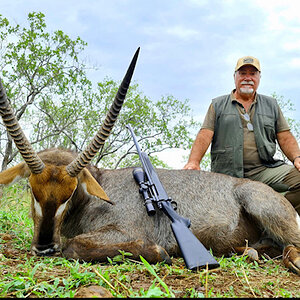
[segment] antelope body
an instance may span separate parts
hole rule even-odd
[[[10,108],[2,84],[0,88],[0,112],[9,132],[13,138],[25,161],[5,171],[0,173],[0,184],[8,184],[22,177],[27,177],[32,191],[32,203],[31,207],[34,224],[34,234],[30,251],[38,255],[50,255],[61,251],[65,257],[89,261],[106,261],[108,257],[118,255],[120,250],[131,252],[136,260],[141,255],[151,263],[162,261],[171,262],[170,256],[181,255],[172,232],[169,219],[159,210],[155,216],[149,217],[146,212],[137,186],[132,175],[132,168],[113,170],[102,170],[88,164],[106,140],[120,110],[128,88],[137,57],[137,52],[122,83],[111,109],[98,133],[85,151],[78,155],[63,149],[49,149],[36,154],[24,136]],[[284,264],[300,275],[300,217],[288,201],[265,184],[244,179],[240,179],[221,174],[192,170],[170,170],[158,169],[157,173],[169,196],[178,203],[178,214],[191,219],[191,229],[207,249],[211,248],[214,255],[227,255],[234,251],[240,251],[247,242],[254,247],[262,248],[261,236],[269,237],[273,244],[283,252]],[[63,236],[67,238],[65,243],[60,242]],[[270,248],[270,244],[263,245],[263,249]]]
[[[299,272],[300,268],[300,219],[296,211],[286,199],[265,184],[244,179],[239,179],[220,174],[194,170],[172,170],[156,169],[158,175],[168,194],[178,205],[178,214],[191,220],[191,230],[207,249],[211,248],[215,256],[228,255],[233,252],[243,250],[247,240],[249,245],[270,253],[274,251],[274,247],[281,252],[285,247],[285,255],[289,252],[291,259],[285,259],[285,263]],[[132,168],[128,168],[116,170],[98,170],[94,168],[90,170],[115,205],[88,199],[82,207],[77,203],[70,210],[64,220],[62,233],[69,238],[64,248],[63,252],[66,257],[92,261],[105,261],[107,256],[112,257],[119,254],[119,249],[132,253],[137,260],[140,254],[152,263],[165,260],[170,262],[170,256],[179,256],[180,252],[170,226],[170,220],[159,210],[154,216],[148,217],[138,187],[132,175]],[[260,239],[262,235],[270,237],[274,245],[262,245]],[[76,228],[75,224],[81,225]]]

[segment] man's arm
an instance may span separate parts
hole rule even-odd
[[[212,130],[203,128],[199,132],[193,144],[189,158],[189,159],[187,163],[183,168],[184,169],[193,169],[200,170],[200,163],[208,148],[212,140],[214,133]]]
[[[277,135],[277,139],[280,147],[283,152],[291,162],[293,162],[295,167],[300,171],[300,156],[300,149],[297,141],[290,131],[282,131],[284,132],[279,132]]]

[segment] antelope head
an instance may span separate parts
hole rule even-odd
[[[104,144],[110,133],[121,109],[125,99],[135,67],[139,52],[139,47],[134,56],[124,77],[112,104],[101,127],[85,150],[76,157],[64,154],[58,150],[49,150],[47,155],[37,154],[27,139],[18,122],[15,116],[7,98],[6,93],[0,79],[0,113],[8,132],[14,141],[18,149],[24,160],[25,161],[0,173],[0,184],[10,184],[21,178],[28,178],[32,196],[31,211],[34,223],[34,234],[31,246],[32,253],[39,255],[50,255],[60,250],[61,243],[60,238],[61,225],[69,204],[78,186],[81,185],[85,192],[90,195],[111,203],[105,192],[91,174],[86,167]],[[46,156],[51,156],[50,160]]]

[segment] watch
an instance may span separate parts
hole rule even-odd
[[[295,161],[297,159],[295,158],[300,158],[300,154],[299,156],[296,156],[293,160],[293,165]]]

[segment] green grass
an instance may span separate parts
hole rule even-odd
[[[100,286],[108,290],[115,297],[125,298],[130,297],[148,298],[152,297],[161,298],[190,298],[217,297],[221,298],[252,297],[300,297],[300,278],[283,267],[280,260],[269,260],[264,258],[258,263],[249,263],[247,256],[234,255],[230,258],[218,257],[220,268],[215,270],[202,270],[195,272],[186,269],[182,258],[174,259],[171,266],[161,263],[150,265],[143,257],[139,262],[131,260],[131,254],[121,251],[119,255],[113,258],[109,258],[107,263],[80,263],[74,260],[67,260],[61,257],[33,257],[29,252],[33,231],[33,223],[29,216],[30,208],[30,198],[28,190],[23,182],[3,189],[3,194],[0,204],[0,250],[0,297],[72,298],[79,289],[93,285]]]

